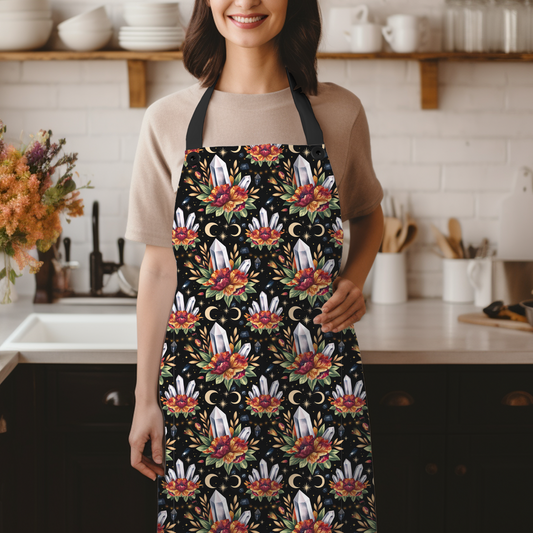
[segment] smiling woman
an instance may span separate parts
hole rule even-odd
[[[135,413],[130,436],[133,466],[157,481],[159,532],[194,531],[198,533],[345,533],[377,531],[371,436],[363,371],[357,337],[352,326],[366,312],[361,289],[380,244],[382,232],[382,190],[372,168],[366,118],[357,96],[338,85],[317,82],[315,60],[320,32],[320,17],[316,0],[197,0],[184,45],[184,65],[204,83],[169,95],[147,108],[135,160],[126,237],[147,243],[137,303],[139,347]],[[353,230],[346,269],[339,276],[344,237],[341,222],[348,220]],[[152,442],[152,460],[141,455],[147,438]]]

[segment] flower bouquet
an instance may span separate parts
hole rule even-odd
[[[67,217],[83,216],[83,204],[79,190],[83,188],[94,188],[89,183],[82,187],[77,187],[73,179],[73,172],[78,153],[64,154],[53,161],[58,155],[66,141],[62,138],[56,143],[51,142],[52,131],[41,130],[28,144],[18,149],[2,140],[7,127],[0,120],[0,251],[3,256],[3,267],[0,271],[0,285],[4,286],[0,299],[1,303],[11,303],[11,286],[22,273],[18,273],[11,262],[13,258],[20,272],[28,264],[30,273],[37,273],[43,264],[27,252],[35,247],[42,252],[46,252],[57,240],[62,230],[59,215],[65,211]],[[52,178],[58,166],[66,165],[65,173],[54,182]]]

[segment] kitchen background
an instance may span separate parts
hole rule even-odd
[[[447,234],[448,217],[457,217],[462,224],[464,246],[478,245],[485,236],[497,250],[499,201],[511,190],[515,173],[522,165],[533,166],[533,67],[531,63],[439,62],[439,110],[421,110],[419,65],[416,61],[318,59],[319,81],[336,83],[354,92],[361,100],[367,112],[371,135],[374,167],[384,189],[407,200],[410,214],[418,223],[419,231],[416,241],[407,252],[408,297],[442,297],[442,259],[431,250],[434,242],[430,222]],[[80,186],[90,180],[96,188],[81,191],[85,202],[85,215],[63,224],[63,235],[72,238],[71,259],[81,262],[81,268],[71,272],[71,284],[77,292],[89,291],[89,254],[92,249],[91,208],[94,199],[100,203],[100,244],[105,261],[118,261],[117,239],[125,233],[131,172],[144,109],[129,109],[126,61],[86,61],[0,61],[0,117],[8,126],[7,141],[16,141],[22,129],[25,136],[42,128],[51,129],[55,140],[66,136],[65,152],[79,152],[76,169],[80,174]],[[374,20],[384,24],[387,16],[396,13],[410,13],[429,16],[432,36],[427,49],[441,50],[441,29],[445,3],[438,0],[416,0],[404,1],[366,0]],[[186,72],[181,61],[148,62],[148,104],[166,95],[191,85],[196,80]],[[67,2],[52,2],[53,18],[56,23],[96,6],[101,2],[71,0]],[[116,49],[118,29],[125,24],[122,14],[122,0],[106,0],[106,6],[116,28],[112,44]],[[125,241],[125,263],[140,265],[144,244]],[[27,273],[15,283],[18,294],[35,294],[35,277]],[[322,1],[321,6],[326,31],[329,7],[355,5],[359,2]],[[114,275],[104,291],[111,292],[119,289]],[[63,48],[54,28],[53,47]]]

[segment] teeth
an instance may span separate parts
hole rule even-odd
[[[261,20],[263,17],[262,16],[250,18],[251,17],[240,17],[232,16],[231,18],[241,23],[252,23]]]

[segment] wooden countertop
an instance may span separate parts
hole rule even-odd
[[[472,304],[445,303],[441,299],[417,298],[402,304],[374,304],[369,299],[366,303],[367,312],[355,327],[360,347],[363,364],[533,364],[533,333],[458,322],[457,315],[482,311]],[[135,306],[79,306],[59,304],[33,304],[30,296],[22,296],[16,303],[0,306],[0,345],[31,312],[46,313],[135,313]],[[17,353],[0,351],[0,382],[20,363],[86,363],[97,362],[89,355],[82,357],[48,354],[41,354],[36,358],[29,359]],[[136,351],[115,353],[111,352],[105,354],[105,361],[109,363],[136,364]]]

